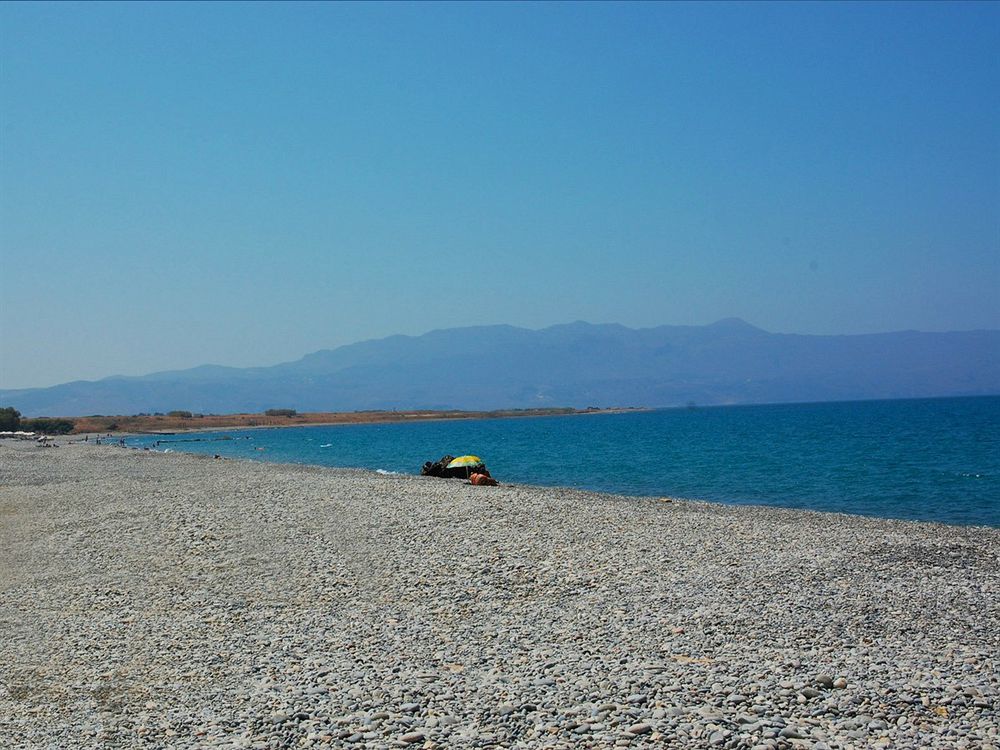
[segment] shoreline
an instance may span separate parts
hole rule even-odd
[[[727,502],[694,497],[666,495],[638,495],[565,485],[548,485],[505,481],[499,486],[506,489],[540,493],[575,494],[606,502],[673,504],[700,507],[704,510],[716,509],[745,510],[760,513],[789,514],[794,521],[797,516],[839,519],[847,523],[862,522],[894,524],[912,524],[924,527],[933,527],[943,531],[961,531],[996,533],[1000,539],[1000,527],[987,524],[963,524],[932,520],[905,518],[759,503]],[[84,449],[97,448],[104,450],[154,454],[162,456],[190,458],[199,461],[243,464],[249,467],[268,466],[284,471],[329,472],[334,476],[345,475],[380,480],[400,479],[440,484],[443,488],[472,487],[466,479],[430,477],[414,473],[396,472],[365,467],[335,466],[303,462],[275,461],[259,458],[220,456],[180,449],[162,450],[145,450],[130,446],[122,447],[109,443],[95,445],[74,439],[65,445],[78,445]],[[35,452],[35,445],[11,445],[14,449]],[[156,433],[120,433],[115,437],[146,436]],[[268,427],[240,428],[243,429],[271,429]],[[6,445],[0,440],[0,450]],[[337,423],[328,426],[341,426]]]
[[[874,513],[854,513],[838,510],[798,507],[775,504],[719,500],[689,496],[680,496],[660,494],[638,495],[623,492],[555,484],[536,484],[503,480],[501,485],[539,491],[584,492],[607,498],[614,498],[628,501],[637,500],[690,503],[736,508],[766,509],[804,513],[841,516],[851,518],[935,525],[945,528],[967,528],[1000,531],[1000,526],[982,523],[962,523],[929,519],[879,515]],[[305,462],[273,461],[267,458],[219,455],[220,460],[290,467],[301,467],[367,473],[377,476],[384,476],[382,469],[365,467],[337,466]],[[206,452],[192,451],[181,448],[165,450],[161,448],[147,448],[146,451],[172,455],[185,455],[203,459],[213,460],[213,456]],[[147,437],[158,433],[114,433],[113,437]],[[392,476],[424,478],[420,474],[403,472],[387,472]],[[198,430],[183,434],[194,434],[202,432],[220,432],[224,430]],[[67,440],[67,444],[84,444],[83,439]],[[125,446],[129,450],[144,450],[133,446]],[[239,428],[242,429],[271,429],[268,427]],[[99,447],[120,448],[115,445],[107,444]],[[90,433],[89,438],[104,436]],[[66,437],[82,438],[83,434]],[[344,426],[338,424],[326,426]]]
[[[0,444],[0,732],[14,747],[251,746],[258,742],[323,747],[829,747],[993,747],[1000,743],[1000,530],[777,508],[614,496],[580,490],[512,485],[490,488],[429,478],[341,469],[69,445],[53,451]]]

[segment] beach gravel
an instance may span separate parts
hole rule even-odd
[[[0,442],[0,745],[4,748],[539,748],[1000,748],[1000,530],[650,498],[642,499],[525,486],[477,487],[451,480],[227,460],[80,444],[48,448]]]

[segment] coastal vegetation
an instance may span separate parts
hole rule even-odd
[[[411,410],[407,411],[381,410],[346,412],[322,412],[300,413],[293,409],[270,409],[260,413],[216,414],[200,414],[185,410],[174,410],[166,413],[142,414],[127,416],[92,415],[73,419],[73,432],[78,433],[117,431],[139,433],[149,433],[248,427],[293,426],[316,424],[350,424],[452,419],[469,419],[529,416],[550,416],[604,411],[592,408],[580,410],[571,408],[539,408],[535,409],[510,409],[487,411],[437,410]]]
[[[69,419],[44,417],[32,418],[23,418],[19,411],[11,407],[2,407],[0,411],[0,431],[13,431],[22,430],[28,432],[35,432],[50,435],[68,434],[73,431],[74,421]]]
[[[499,418],[525,416],[552,416],[624,410],[620,409],[607,410],[590,407],[585,409],[561,408],[510,409],[484,411],[442,410],[378,410],[347,412],[322,412],[300,413],[290,408],[268,409],[261,413],[215,414],[203,414],[185,410],[129,415],[103,415],[97,414],[81,417],[46,417],[26,418],[14,407],[2,407],[0,411],[0,431],[24,430],[50,435],[115,432],[150,433],[248,427],[290,426],[328,424],[350,424],[436,420]]]
[[[62,435],[69,434],[74,431],[75,422],[71,419],[59,418],[40,417],[31,419],[22,419],[20,429],[31,432],[35,432],[50,435]]]
[[[20,412],[12,407],[4,407],[0,409],[0,430],[7,431],[15,431],[20,429]]]

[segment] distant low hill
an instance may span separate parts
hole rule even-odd
[[[297,361],[266,367],[240,369],[209,365],[186,370],[73,382],[46,388],[0,391],[0,406],[12,405],[27,416],[153,413],[181,409],[205,413],[257,412],[278,406],[310,411],[418,409],[484,410],[558,406],[589,407],[700,405],[1000,394],[1000,330],[935,333],[908,331],[866,335],[824,336],[769,333],[736,318],[704,326],[665,326],[641,329],[576,322],[535,331],[505,325],[437,330],[418,337],[396,336],[319,351]]]

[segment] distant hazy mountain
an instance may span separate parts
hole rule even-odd
[[[185,409],[205,413],[252,412],[281,407],[305,411],[430,408],[482,409],[551,406],[601,407],[780,402],[1000,394],[1000,331],[933,333],[906,331],[872,335],[822,336],[769,333],[735,318],[702,327],[670,326],[633,330],[620,325],[595,325],[579,322],[534,331],[505,325],[437,330],[418,337],[394,336],[316,352],[292,363],[245,369],[211,366],[133,377],[112,377],[93,382],[79,381],[47,388],[0,391],[0,406],[12,405],[26,415],[73,416],[96,414],[127,414]]]

